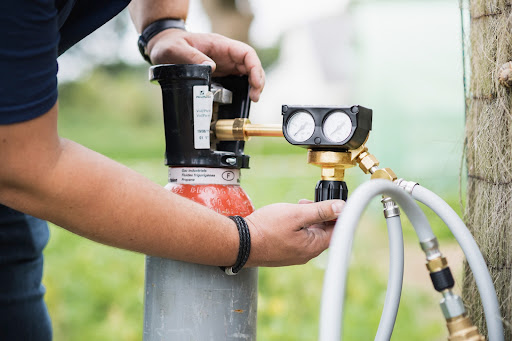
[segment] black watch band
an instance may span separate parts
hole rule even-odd
[[[152,64],[147,51],[147,46],[149,41],[157,34],[164,30],[174,28],[184,30],[186,30],[185,22],[181,19],[162,19],[154,22],[147,26],[139,37],[138,41],[138,45],[139,51],[144,59],[150,64]]]

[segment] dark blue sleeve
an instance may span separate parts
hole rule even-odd
[[[57,50],[59,39],[57,16],[54,0],[0,0],[0,32],[2,32],[2,38],[0,46],[0,124],[7,124],[29,120],[45,113],[57,102]]]

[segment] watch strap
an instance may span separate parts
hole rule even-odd
[[[171,18],[167,19],[161,19],[154,22],[147,26],[139,37],[138,41],[138,45],[139,51],[144,59],[149,63],[152,64],[147,51],[147,46],[151,38],[152,38],[163,30],[175,28],[177,29],[186,30],[185,22],[181,19],[176,19]]]

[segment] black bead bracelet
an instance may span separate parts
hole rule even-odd
[[[239,248],[238,255],[236,261],[234,265],[230,267],[220,267],[227,275],[236,275],[243,267],[246,263],[250,255],[251,243],[249,228],[245,219],[240,216],[230,216],[228,217],[236,223],[239,234]]]

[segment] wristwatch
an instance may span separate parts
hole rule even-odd
[[[181,19],[175,19],[172,18],[168,19],[164,19],[158,20],[152,23],[145,28],[142,33],[139,37],[138,41],[138,45],[139,51],[144,59],[150,64],[152,64],[147,51],[147,46],[149,41],[157,34],[164,30],[169,29],[177,29],[186,30],[185,22]]]

